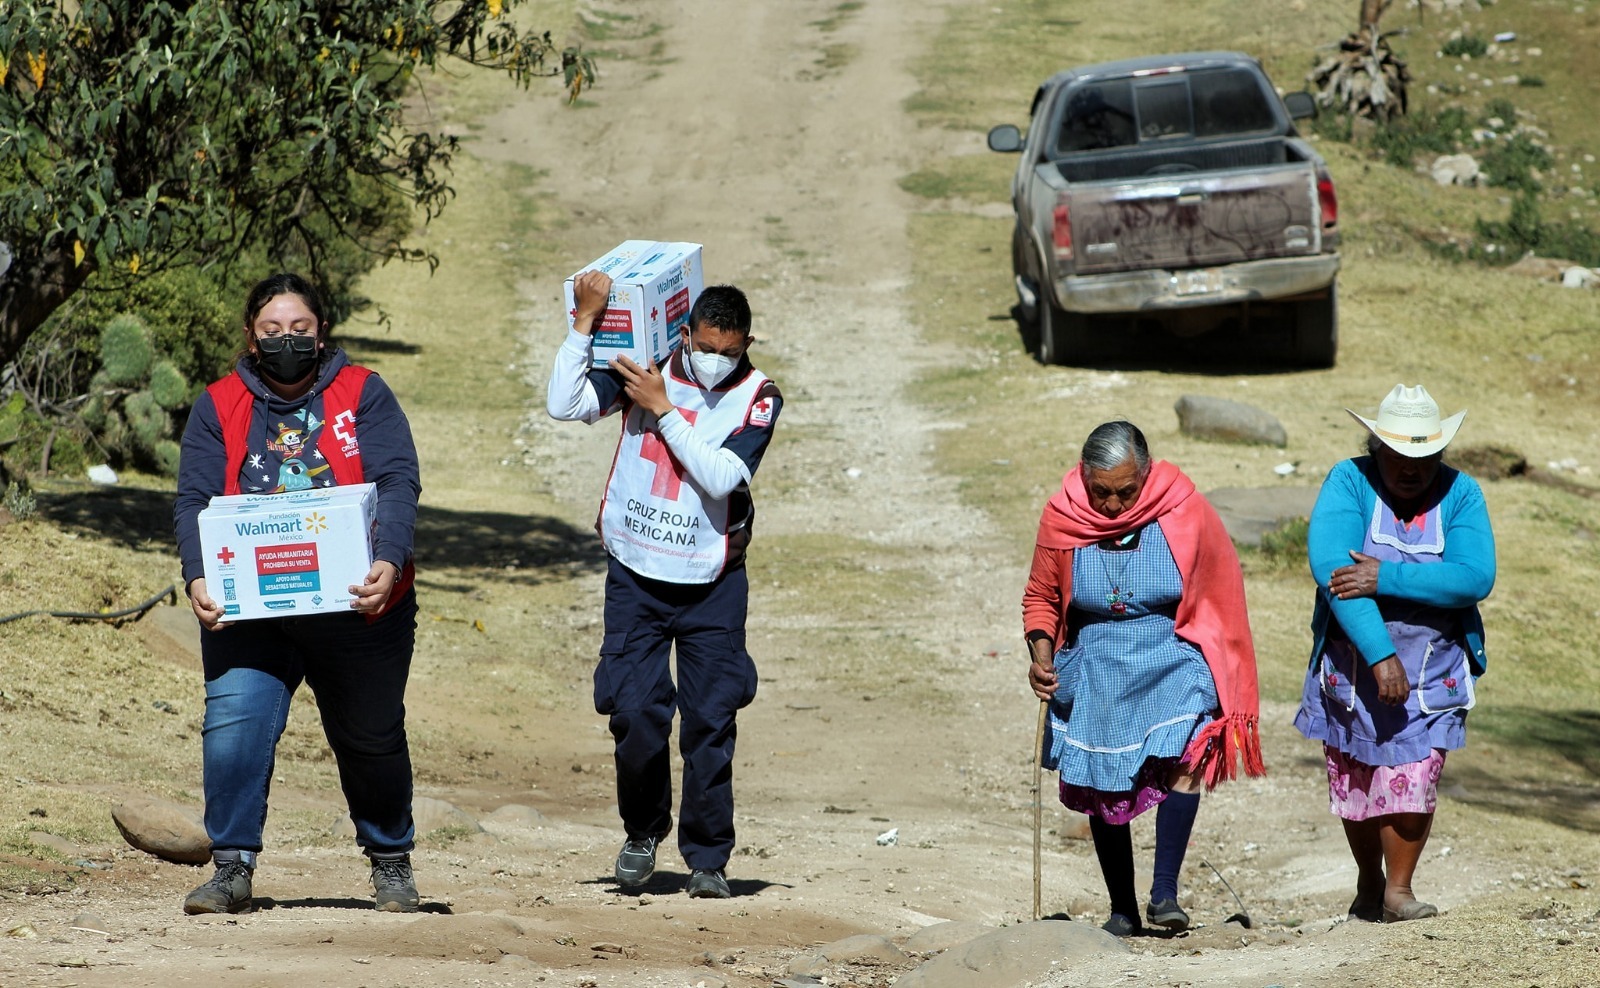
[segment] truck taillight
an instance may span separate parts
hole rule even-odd
[[[1069,210],[1066,200],[1060,200],[1055,206],[1053,212],[1053,240],[1056,257],[1060,260],[1070,260],[1074,257]]]
[[[1338,202],[1332,179],[1327,173],[1319,172],[1317,178],[1317,190],[1321,216],[1322,227],[1324,231],[1330,231],[1337,227],[1338,219]]]

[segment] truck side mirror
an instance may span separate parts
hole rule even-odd
[[[998,152],[1012,153],[1021,151],[1023,145],[1021,132],[1015,125],[1004,124],[996,126],[989,131],[987,137],[987,144],[990,150]]]
[[[1294,91],[1284,95],[1283,100],[1285,108],[1291,119],[1297,120],[1314,118],[1317,114],[1317,106],[1315,100],[1307,91]]]

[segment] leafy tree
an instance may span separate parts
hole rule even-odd
[[[319,275],[330,247],[351,242],[379,257],[434,261],[426,252],[404,246],[391,233],[396,194],[432,219],[453,194],[446,180],[457,139],[420,127],[406,91],[418,72],[450,59],[503,71],[523,86],[536,76],[563,74],[572,98],[594,77],[593,64],[579,50],[558,51],[549,34],[518,29],[509,14],[522,0],[4,0],[0,5],[0,240],[12,260],[0,278],[0,368],[11,362],[41,323],[94,275],[97,288],[130,287],[153,272],[193,265],[225,264],[249,249],[301,259]]]

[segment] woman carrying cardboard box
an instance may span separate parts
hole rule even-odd
[[[277,274],[255,285],[245,301],[244,349],[234,371],[211,386],[196,400],[183,436],[174,521],[187,594],[199,623],[207,699],[202,736],[206,826],[217,871],[184,899],[186,913],[241,913],[252,909],[253,875],[262,840],[276,745],[285,727],[292,696],[302,681],[312,688],[360,845],[370,860],[378,910],[411,912],[420,906],[409,858],[413,847],[412,776],[402,705],[416,636],[412,549],[420,486],[417,455],[406,417],[386,383],[330,345],[325,305],[316,287],[296,274]],[[207,587],[197,516],[215,495],[283,492],[364,483],[375,484],[377,499],[373,561],[363,583],[350,587],[352,612],[224,621],[227,587]]]

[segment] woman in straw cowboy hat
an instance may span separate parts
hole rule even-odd
[[[1482,492],[1473,479],[1441,463],[1441,456],[1459,428],[1465,411],[1441,420],[1438,405],[1423,387],[1396,386],[1382,402],[1375,420],[1350,412],[1367,429],[1366,455],[1338,463],[1324,481],[1310,519],[1307,555],[1318,587],[1312,624],[1314,643],[1296,726],[1307,738],[1324,743],[1332,811],[1341,818],[1359,873],[1351,918],[1393,922],[1437,915],[1435,906],[1415,899],[1410,882],[1430,832],[1445,752],[1464,746],[1466,713],[1475,703],[1474,680],[1484,672],[1483,627],[1477,604],[1490,593],[1496,570],[1493,536]]]

